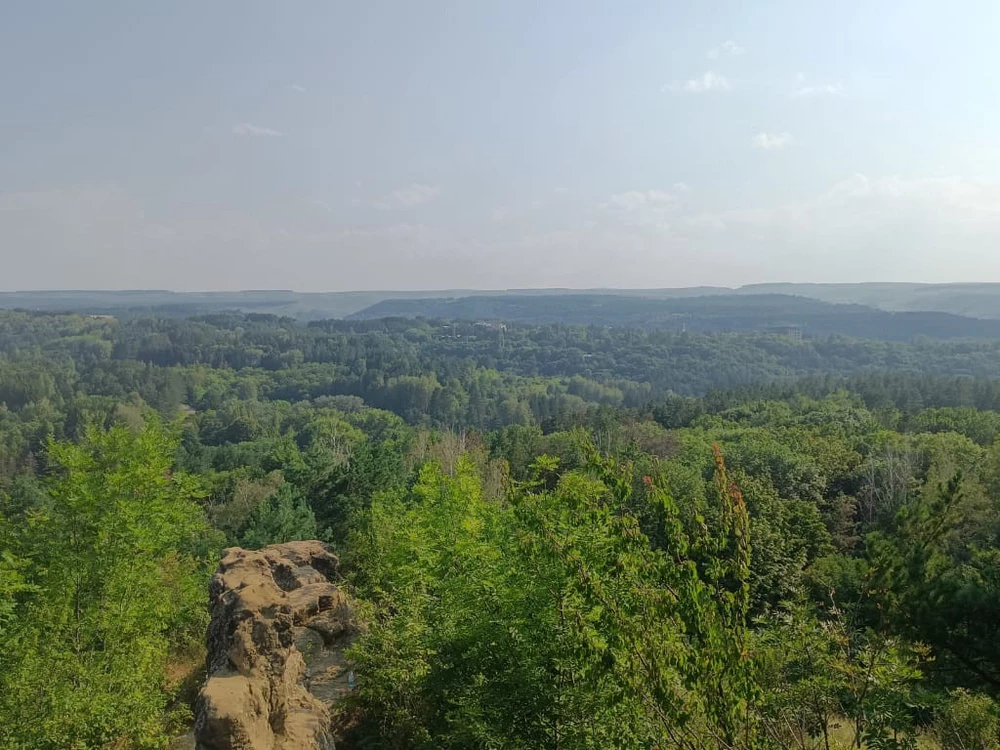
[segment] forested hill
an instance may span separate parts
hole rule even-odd
[[[869,282],[865,283],[813,283],[809,284],[771,283],[748,285],[736,290],[741,294],[791,294],[836,303],[853,303],[867,305],[890,311],[935,311],[980,318],[1000,319],[1000,283],[961,283],[939,284],[889,283]]]
[[[383,300],[349,317],[356,319],[371,319],[395,316],[471,320],[494,320],[538,324],[591,325],[706,332],[763,332],[791,327],[800,330],[806,338],[836,335],[893,341],[905,341],[920,336],[943,339],[1000,337],[1000,321],[976,319],[937,312],[889,312],[861,305],[834,304],[796,296],[773,294],[749,295],[715,295],[685,298],[658,299],[606,294],[578,294],[553,296],[481,295],[472,297]]]
[[[650,300],[674,300],[698,297],[781,295],[801,297],[830,303],[855,304],[892,312],[935,312],[975,318],[1000,319],[1000,284],[939,284],[863,283],[859,284],[758,284],[738,288],[714,287],[573,290],[560,288],[489,290],[454,289],[450,290],[397,291],[383,290],[308,293],[285,290],[178,292],[162,290],[79,290],[0,292],[0,308],[55,312],[72,312],[126,316],[186,317],[229,311],[238,311],[287,316],[309,321],[345,317],[388,300],[451,300],[476,297],[551,298],[580,295]],[[375,311],[375,315],[396,314],[390,306]]]
[[[0,312],[0,398],[11,410],[38,401],[61,402],[79,391],[117,398],[136,392],[167,411],[183,403],[197,405],[225,383],[240,382],[255,398],[293,402],[327,396],[361,397],[368,404],[397,411],[412,421],[484,427],[577,412],[592,404],[638,406],[669,392],[695,397],[715,389],[790,382],[805,376],[862,376],[900,378],[956,377],[963,393],[995,393],[988,380],[1000,374],[1000,345],[996,341],[940,342],[882,342],[833,337],[800,341],[768,334],[704,333],[555,325],[513,324],[502,329],[477,323],[402,319],[300,323],[292,319],[258,315],[223,314],[193,319],[116,319]],[[948,401],[951,386],[933,382],[912,398],[942,405],[973,405]],[[997,408],[991,394],[974,402],[980,407]]]
[[[0,309],[19,309],[40,312],[73,312],[91,314],[108,314],[123,317],[184,317],[234,311],[285,316],[307,321],[345,317],[383,300],[394,299],[454,298],[482,295],[555,296],[574,293],[572,289],[549,288],[533,290],[454,290],[392,291],[383,290],[305,293],[286,290],[269,290],[182,292],[163,290],[71,290],[0,292]],[[620,295],[658,298],[699,296],[732,291],[724,288],[706,287],[617,291]],[[610,293],[610,290],[591,290],[596,294]]]

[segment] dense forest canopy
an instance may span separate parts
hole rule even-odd
[[[360,681],[351,702],[354,747],[423,748],[997,748],[1000,738],[1000,401],[1000,343],[993,340],[888,342],[832,336],[797,341],[777,335],[398,318],[304,323],[271,315],[224,313],[186,318],[0,312],[0,748],[160,748],[188,724],[206,620],[205,586],[222,548],[321,537],[340,553],[351,592],[363,603],[370,624],[351,654]]]

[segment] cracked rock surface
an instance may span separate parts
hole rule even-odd
[[[210,585],[211,621],[208,634],[207,679],[199,697],[196,711],[195,738],[198,750],[334,750],[335,742],[334,716],[338,702],[350,691],[344,651],[360,631],[351,602],[336,582],[339,562],[326,545],[315,540],[274,545],[255,551],[238,548],[227,549]]]

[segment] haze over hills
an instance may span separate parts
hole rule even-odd
[[[787,294],[808,297],[829,302],[842,303],[856,303],[893,311],[935,311],[982,318],[1000,318],[1000,284],[991,283],[930,284],[873,282],[852,284],[818,283],[803,284],[789,283],[772,283],[748,285],[735,290],[741,294]]]
[[[496,320],[532,324],[550,324],[554,323],[705,332],[766,332],[809,337],[836,335],[883,340],[904,341],[920,336],[942,339],[1000,337],[1000,321],[965,317],[939,312],[892,312],[855,304],[835,304],[802,297],[773,294],[743,295],[734,294],[679,298],[649,298],[602,294],[578,294],[553,296],[473,296],[455,299],[394,299],[384,300],[351,316],[356,319],[374,319],[392,317],[414,317],[465,320]]]
[[[176,292],[164,290],[73,290],[0,292],[0,308],[46,311],[66,311],[123,316],[150,314],[180,318],[229,310],[286,316],[305,321],[356,316],[366,318],[397,315],[475,319],[492,318],[516,321],[578,323],[628,326],[685,327],[695,330],[757,330],[776,325],[802,326],[805,336],[834,333],[895,339],[923,335],[934,337],[993,337],[998,331],[983,320],[1000,320],[1000,284],[920,284],[898,283],[823,284],[772,283],[733,288],[708,286],[652,289],[573,289],[563,288],[484,290],[465,289],[402,291],[383,290],[313,293],[284,290],[254,290],[231,292]],[[864,309],[803,305],[806,299],[829,305],[855,305]],[[878,311],[914,314],[907,317],[879,315]],[[766,296],[770,301],[745,301],[749,297]]]
[[[303,320],[313,320],[346,317],[385,300],[400,299],[459,298],[478,296],[550,296],[586,293],[638,297],[665,298],[731,294],[733,290],[723,287],[692,287],[674,289],[624,290],[607,289],[579,290],[560,288],[496,290],[453,289],[445,290],[392,291],[388,290],[306,293],[284,290],[267,290],[184,292],[162,290],[51,290],[0,292],[0,309],[20,309],[51,312],[71,311],[93,314],[148,314],[185,316],[232,310],[288,316]]]

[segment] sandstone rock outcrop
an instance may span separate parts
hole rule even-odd
[[[336,585],[338,560],[323,543],[312,541],[273,545],[257,551],[235,548],[227,549],[210,585],[212,619],[208,636],[207,680],[199,696],[196,713],[195,734],[198,750],[333,750],[334,742],[333,718],[337,701],[350,691],[343,652],[358,632],[355,613],[346,594]]]

